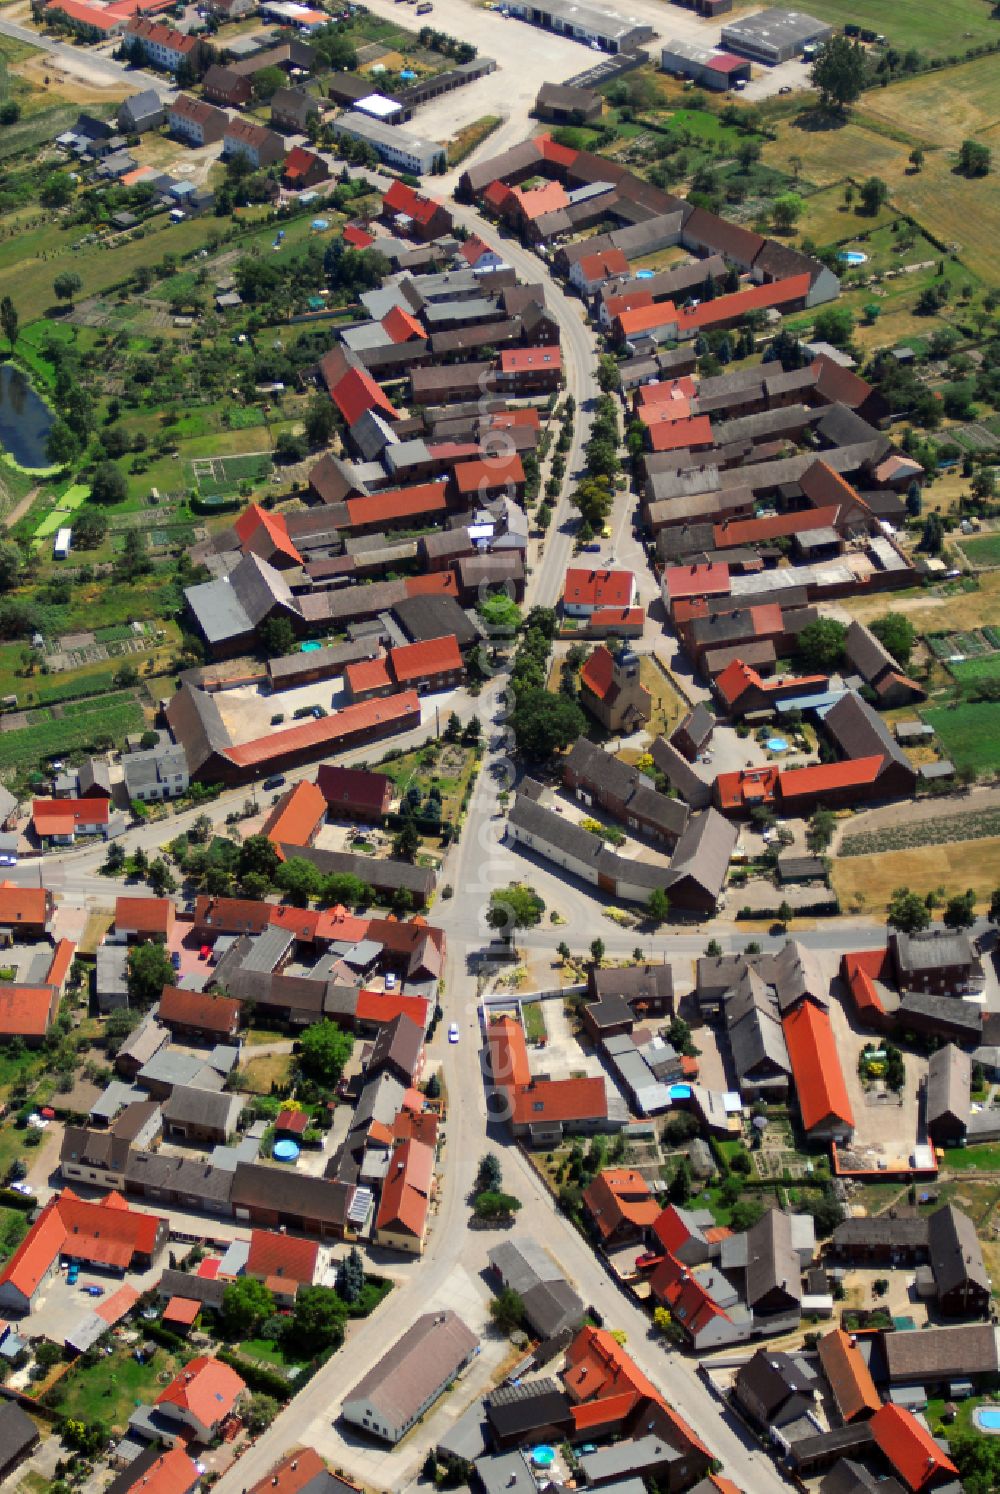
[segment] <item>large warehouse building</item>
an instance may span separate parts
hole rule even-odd
[[[768,65],[775,65],[802,55],[809,49],[828,39],[833,33],[833,27],[803,12],[774,8],[737,19],[722,28],[721,43],[725,49]]]
[[[613,54],[635,51],[642,43],[653,38],[655,31],[639,19],[575,0],[507,0],[510,13],[535,25],[586,43],[596,42],[601,49]]]
[[[661,56],[662,71],[690,78],[699,85],[714,91],[726,91],[740,82],[750,82],[751,66],[749,61],[734,54],[707,48],[679,39],[671,39],[664,44]]]

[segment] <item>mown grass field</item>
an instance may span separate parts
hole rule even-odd
[[[920,0],[920,4],[902,7],[894,0],[816,0],[809,12],[841,29],[845,23],[852,23],[885,35],[890,43],[901,49],[914,48],[932,57],[946,56],[980,43],[996,39],[997,23],[991,19],[990,7],[979,0]]]
[[[1000,703],[988,702],[967,702],[954,707],[936,708],[923,712],[924,720],[935,729],[943,754],[952,760],[958,769],[969,768],[979,773],[995,770],[1000,764]]]
[[[979,909],[988,908],[993,888],[1000,883],[1000,837],[950,843],[870,855],[835,858],[830,877],[844,912],[855,910],[877,914],[883,911],[896,887],[907,886],[922,896],[943,886],[950,892],[973,888]]]
[[[46,1396],[46,1400],[68,1418],[80,1419],[89,1424],[97,1422],[108,1428],[124,1428],[135,1405],[152,1402],[165,1382],[163,1376],[175,1374],[192,1351],[181,1359],[158,1346],[151,1358],[140,1364],[127,1348],[119,1349],[110,1357],[101,1357],[95,1365],[71,1368]],[[56,1290],[68,1292],[61,1284]]]
[[[971,564],[987,566],[1000,565],[1000,533],[989,534],[961,540],[961,549],[966,555]]]
[[[887,88],[870,91],[863,96],[858,112],[862,120],[870,118],[893,129],[917,136],[928,146],[957,148],[964,138],[979,138],[996,126],[1000,115],[1000,61],[993,57],[978,59],[958,67],[909,79]],[[992,29],[995,38],[1000,28],[995,21]]]

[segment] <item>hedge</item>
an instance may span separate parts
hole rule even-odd
[[[37,1197],[25,1195],[14,1189],[3,1187],[0,1191],[0,1206],[16,1209],[26,1213],[33,1211],[39,1204]]]
[[[216,1356],[219,1360],[235,1370],[253,1391],[269,1395],[283,1402],[289,1400],[301,1381],[301,1376],[297,1377],[295,1385],[273,1370],[224,1348],[220,1348]]]

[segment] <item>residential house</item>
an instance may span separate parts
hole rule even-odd
[[[733,1383],[733,1397],[737,1404],[758,1427],[769,1434],[772,1428],[780,1428],[805,1416],[816,1398],[818,1379],[803,1357],[771,1349],[758,1349],[752,1357],[738,1368]]]
[[[295,88],[280,88],[271,98],[271,124],[275,129],[302,134],[307,133],[311,121],[319,121],[321,110],[319,101],[303,89]]]
[[[329,179],[330,171],[325,161],[317,153],[297,145],[288,153],[283,164],[282,173],[283,184],[290,190],[302,190],[313,189]]]
[[[934,1291],[939,1312],[948,1317],[981,1318],[990,1316],[992,1296],[992,1283],[986,1268],[975,1225],[971,1218],[953,1205],[948,1204],[932,1213],[927,1220],[929,1268],[934,1284]]]
[[[544,1341],[568,1330],[578,1328],[585,1314],[585,1304],[565,1279],[555,1262],[531,1237],[523,1236],[506,1240],[488,1252],[490,1264],[502,1287],[515,1291],[524,1305],[525,1319],[531,1331]]]
[[[908,1410],[896,1404],[884,1404],[870,1421],[871,1436],[890,1469],[912,1494],[919,1494],[938,1487],[954,1488],[958,1478],[958,1470],[946,1452],[932,1436],[925,1423]],[[899,1338],[909,1338],[905,1333]],[[883,1491],[888,1486],[880,1484]]]
[[[107,839],[111,833],[112,823],[109,801],[103,798],[36,800],[32,804],[32,826],[39,841],[48,846],[62,846],[74,844],[78,835],[97,836]]]
[[[882,1403],[866,1360],[853,1337],[841,1329],[836,1329],[820,1337],[817,1348],[821,1365],[830,1387],[837,1410],[844,1424],[868,1418],[879,1409]]]
[[[158,1445],[154,1444],[144,1448],[106,1487],[105,1494],[194,1494],[202,1477],[198,1467],[182,1447],[177,1446],[164,1450]]]
[[[386,775],[361,769],[349,768],[331,763],[321,763],[318,768],[316,782],[325,799],[330,816],[334,819],[351,819],[375,825],[382,822],[391,805],[395,791],[394,781]]]
[[[163,104],[155,89],[147,89],[127,98],[119,107],[117,117],[118,129],[124,134],[142,134],[163,124],[165,116]]]
[[[305,848],[311,846],[326,819],[327,806],[325,798],[316,784],[304,779],[280,796],[264,822],[262,832],[278,850],[279,857],[284,859],[283,845]]]
[[[562,603],[564,615],[571,617],[589,617],[597,610],[631,607],[636,593],[635,577],[632,572],[569,567],[566,572]]]
[[[982,978],[981,966],[969,933],[938,928],[915,934],[897,932],[889,937],[900,990],[952,996],[965,995],[977,990]]]
[[[604,1249],[609,1250],[640,1241],[654,1224],[661,1211],[658,1203],[641,1173],[629,1168],[604,1169],[595,1176],[583,1194],[584,1207]]]
[[[236,1124],[244,1102],[240,1095],[197,1088],[187,1085],[179,1084],[174,1086],[170,1095],[162,1105],[164,1134],[168,1137],[210,1145],[224,1145],[236,1129]]]
[[[452,216],[445,205],[401,181],[395,181],[383,195],[382,206],[382,217],[399,231],[422,242],[428,242],[451,233],[453,225]]]
[[[182,1041],[230,1044],[238,1043],[242,1008],[240,1002],[214,992],[199,991],[168,984],[163,990],[158,1006],[157,1015],[159,1022],[168,1028],[174,1037]]]
[[[0,886],[0,944],[10,944],[15,939],[43,939],[53,912],[53,897],[50,891],[42,887],[31,888],[5,884]]]
[[[18,1468],[39,1444],[40,1436],[37,1425],[15,1401],[5,1399],[0,1404],[0,1482],[4,1483],[13,1478]]]
[[[215,143],[223,138],[228,121],[226,114],[209,103],[179,93],[170,103],[167,115],[167,122],[170,133],[197,147]]]
[[[168,740],[161,740],[156,747],[123,754],[122,760],[129,799],[147,803],[164,802],[187,791],[190,782],[187,759],[183,747]]]
[[[422,1255],[425,1244],[429,1209],[433,1188],[434,1148],[410,1137],[396,1145],[389,1155],[375,1222],[374,1239],[381,1246],[407,1254]]]
[[[266,1230],[254,1229],[251,1234],[244,1274],[263,1283],[272,1293],[279,1308],[293,1307],[299,1289],[317,1284],[322,1268],[324,1257],[317,1241]]]
[[[65,1182],[79,1182],[119,1192],[125,1190],[128,1164],[131,1150],[148,1148],[157,1140],[161,1130],[160,1106],[156,1101],[142,1100],[129,1103],[107,1129],[66,1125],[60,1155],[60,1170]]]
[[[208,68],[202,81],[203,96],[212,104],[225,107],[241,109],[247,106],[253,99],[253,87],[250,78],[234,71],[231,67],[216,63]]]
[[[164,897],[138,897],[123,895],[116,898],[115,905],[114,931],[116,939],[124,940],[129,943],[154,941],[162,943],[168,941],[174,930],[176,918],[176,906],[172,898]]]
[[[635,834],[641,834],[672,849],[686,826],[688,815],[687,807],[680,801],[657,792],[651,779],[582,737],[577,740],[563,764],[564,783],[587,808],[597,805],[611,814]]]
[[[425,1413],[471,1361],[479,1347],[479,1340],[452,1310],[444,1310],[420,1316],[345,1397],[340,1411],[346,1421],[377,1439],[394,1446]]]
[[[178,1438],[206,1446],[217,1436],[223,1424],[234,1412],[241,1397],[247,1390],[246,1384],[234,1370],[215,1357],[201,1356],[190,1361],[158,1395],[154,1403],[156,1410],[172,1424],[176,1424]]]
[[[714,715],[704,702],[700,702],[684,716],[669,738],[670,744],[686,758],[692,764],[710,745],[716,722]]]
[[[176,73],[184,63],[196,65],[201,45],[197,38],[186,34],[172,27],[136,14],[125,28],[125,44],[127,48],[137,50],[151,65]]]
[[[798,1326],[801,1313],[803,1268],[812,1260],[815,1249],[815,1233],[811,1215],[794,1215],[772,1208],[746,1232],[723,1240],[719,1260],[722,1271],[737,1286],[743,1300],[753,1315],[755,1330],[771,1333],[790,1331]]]
[[[230,1200],[233,1212],[238,1222],[248,1222],[263,1228],[291,1230],[323,1238],[344,1238],[350,1223],[349,1212],[354,1200],[355,1187],[275,1166],[239,1162],[233,1176]]]
[[[235,118],[228,121],[223,138],[223,156],[230,157],[239,154],[244,155],[255,170],[273,165],[282,160],[285,154],[285,147],[281,137],[270,130],[247,119]]]

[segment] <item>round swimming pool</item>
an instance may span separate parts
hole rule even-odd
[[[769,751],[776,753],[781,753],[787,751],[789,747],[787,740],[780,736],[773,736],[767,740],[766,746]]]
[[[838,254],[838,259],[842,262],[850,266],[857,266],[866,263],[868,258],[867,254],[861,251],[853,250],[843,251]]]
[[[992,1434],[1000,1433],[1000,1407],[990,1406],[981,1406],[974,1409],[972,1415],[973,1422],[980,1431]]]
[[[298,1157],[300,1149],[297,1143],[291,1140],[282,1140],[275,1143],[273,1149],[273,1156],[276,1161],[283,1162],[294,1162]]]
[[[540,1468],[549,1468],[555,1460],[555,1450],[551,1445],[541,1444],[532,1449],[531,1460],[534,1465]]]

